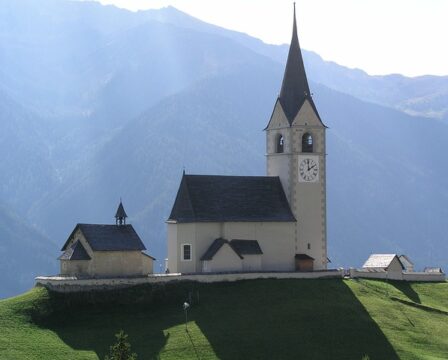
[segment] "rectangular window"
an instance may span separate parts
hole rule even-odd
[[[191,245],[189,244],[183,244],[182,247],[182,260],[185,261],[190,261],[192,258],[191,249]]]
[[[311,246],[309,242],[307,247],[309,251],[311,248]]]

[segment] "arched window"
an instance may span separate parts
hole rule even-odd
[[[305,133],[302,138],[302,152],[304,152],[308,153],[313,152],[313,138],[311,134],[309,133]]]
[[[276,152],[279,153],[283,153],[284,151],[284,139],[282,135],[280,133],[277,137],[276,146]]]

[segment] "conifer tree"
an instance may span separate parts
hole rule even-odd
[[[117,340],[115,344],[110,347],[110,354],[105,356],[105,360],[136,360],[138,356],[134,353],[131,353],[131,346],[128,340],[128,336],[123,330],[119,330],[121,331],[115,335]]]

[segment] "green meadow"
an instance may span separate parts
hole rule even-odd
[[[42,288],[35,288],[20,296],[0,301],[0,359],[14,360],[50,359],[54,360],[103,359],[115,339],[113,335],[122,329],[128,334],[132,349],[142,359],[361,359],[367,355],[370,359],[448,359],[448,283],[415,283],[329,279],[325,280],[259,280],[212,284],[180,283],[152,286],[144,286],[121,290],[90,292],[74,294],[58,294]],[[182,304],[186,301],[192,303],[187,312],[187,324]]]

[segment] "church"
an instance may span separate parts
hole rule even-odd
[[[326,165],[325,126],[320,117],[311,95],[298,39],[295,13],[294,9],[292,38],[280,93],[277,99],[271,116],[265,129],[266,139],[266,156],[267,176],[224,176],[183,174],[177,194],[167,224],[167,243],[168,249],[167,272],[180,273],[275,271],[315,271],[327,269],[326,192]]]

